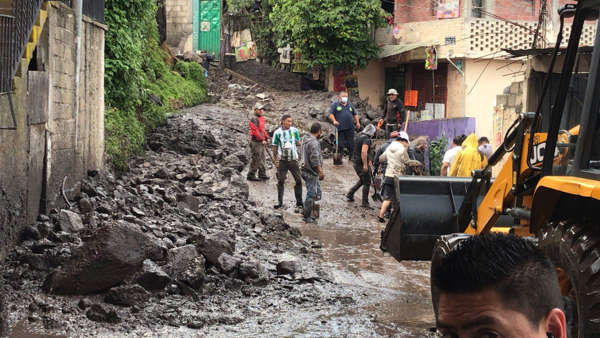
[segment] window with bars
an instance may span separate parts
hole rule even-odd
[[[484,8],[485,4],[484,0],[472,0],[472,16],[476,18],[481,18],[482,16],[482,12],[480,11],[486,8]]]

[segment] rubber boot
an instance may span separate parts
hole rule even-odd
[[[300,208],[303,208],[302,197],[302,185],[301,183],[294,185],[294,190],[296,201],[296,206]]]
[[[368,198],[369,198],[369,194],[370,186],[368,185],[364,185],[362,191],[362,202],[361,206],[364,208],[371,209],[373,208],[370,206]]]
[[[314,203],[315,202],[311,199],[307,199],[304,203],[304,208],[302,213],[305,220],[312,217],[312,211]]]
[[[284,187],[279,185],[277,185],[278,195],[278,203],[279,204],[275,205],[275,209],[278,209],[282,207],[283,205],[283,201]]]
[[[351,202],[355,201],[354,200],[354,195],[359,188],[360,188],[362,184],[361,180],[354,185],[346,195],[347,200]]]

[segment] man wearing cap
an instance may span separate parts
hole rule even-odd
[[[332,123],[337,128],[339,140],[338,145],[338,151],[342,154],[343,149],[347,149],[350,154],[352,154],[355,134],[355,127],[360,130],[360,124],[357,112],[354,106],[348,101],[348,92],[342,91],[339,95],[339,101],[335,102],[331,105],[329,118]]]
[[[251,181],[267,180],[270,178],[266,175],[265,156],[265,147],[270,139],[265,128],[265,120],[263,116],[264,110],[264,105],[258,101],[254,107],[254,116],[249,120],[250,132],[250,139],[251,159],[250,168],[248,172],[247,179]],[[258,172],[258,179],[256,176],[256,172]]]
[[[378,221],[382,223],[385,222],[385,214],[395,196],[394,190],[394,177],[404,175],[407,169],[407,162],[409,161],[408,150],[409,137],[406,132],[403,131],[398,133],[398,137],[388,146],[384,153],[380,156],[379,160],[383,162],[387,162],[387,166],[385,171],[385,175],[382,188],[382,194],[383,202],[378,217]]]
[[[373,170],[375,175],[378,175],[380,173],[385,173],[385,172],[387,164],[388,163],[379,161],[379,157],[385,152],[387,148],[398,136],[398,131],[394,131],[390,134],[390,138],[384,143],[381,146],[376,153],[374,158],[373,165]]]
[[[376,127],[370,123],[364,129],[356,138],[352,155],[353,166],[355,171],[359,178],[359,180],[350,190],[346,196],[348,202],[353,202],[355,192],[362,187],[362,207],[369,209],[372,209],[368,202],[369,192],[371,181],[372,151],[372,138],[376,131]]]
[[[386,133],[389,133],[390,130],[402,130],[406,131],[408,124],[408,115],[402,100],[398,98],[398,92],[394,89],[390,89],[387,93],[388,97],[384,106],[383,117],[380,121],[385,122],[386,128]]]

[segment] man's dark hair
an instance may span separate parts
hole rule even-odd
[[[456,145],[460,146],[464,140],[464,139],[461,137],[465,135],[458,135],[453,138],[453,143]]]
[[[286,119],[291,118],[291,115],[289,114],[283,114],[281,118],[281,122],[285,121]]]
[[[310,132],[311,134],[315,134],[319,132],[322,128],[320,123],[318,122],[316,122],[311,125]]]
[[[511,235],[497,234],[484,234],[471,237],[460,243],[456,249],[452,251],[437,264],[433,268],[431,274],[432,284],[439,289],[441,293],[457,294],[479,292],[491,289],[497,293],[504,306],[525,316],[533,327],[537,327],[542,319],[554,308],[563,309],[563,303],[555,268],[552,263],[531,241]]]
[[[484,136],[480,138],[479,137],[478,144],[481,145],[483,143],[490,143],[488,138]]]

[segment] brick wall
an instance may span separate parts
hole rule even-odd
[[[75,98],[75,39],[73,10],[60,3],[55,3],[48,7],[48,17],[36,49],[36,58],[31,60],[30,71],[24,69],[24,76],[16,79],[15,90],[13,97],[17,123],[17,130],[0,130],[0,220],[0,258],[4,257],[9,247],[15,242],[22,227],[35,221],[40,211],[63,207],[65,203],[62,196],[62,183],[66,176],[65,192],[71,200],[78,192],[78,181],[91,169],[100,169],[103,165],[104,143],[104,35],[106,27],[86,19],[83,25],[78,119],[74,116]],[[0,127],[12,126],[9,107],[5,96],[0,96]],[[77,138],[75,131],[76,123],[78,127]]]
[[[192,1],[188,0],[165,0],[166,18],[166,31],[167,43],[176,54],[181,54],[193,50],[193,12]]]
[[[432,0],[395,0],[395,23],[398,24],[413,22],[437,20],[435,11],[436,7],[436,1]]]
[[[44,36],[41,45],[48,49],[47,62],[50,81],[50,100],[48,130],[50,142],[51,162],[47,191],[49,208],[62,205],[61,190],[62,180],[67,177],[67,190],[76,190],[75,182],[90,169],[100,169],[103,165],[104,139],[104,28],[90,21],[83,22],[79,101],[75,103],[75,47],[74,16],[71,9],[65,6],[58,5],[51,8]],[[75,104],[79,104],[78,118],[75,117]],[[77,132],[74,130],[77,122]]]

